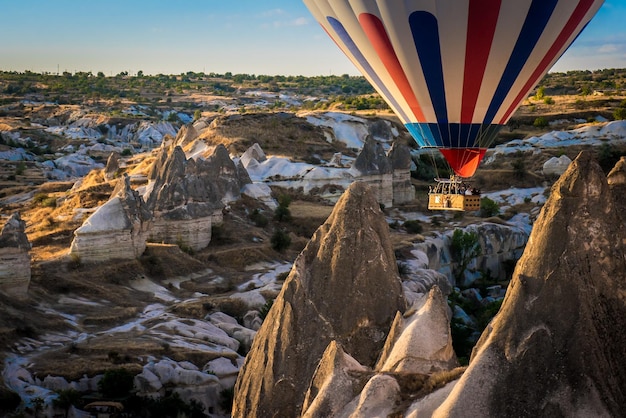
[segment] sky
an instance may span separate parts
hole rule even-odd
[[[124,71],[134,75],[140,70],[147,74],[178,74],[190,71],[222,74],[226,72],[265,75],[359,75],[357,71],[311,16],[301,0],[56,0],[0,0],[0,70],[10,71],[59,72],[91,71],[114,75]],[[551,70],[556,71],[587,69],[626,68],[626,0],[606,0],[599,12],[572,46]]]

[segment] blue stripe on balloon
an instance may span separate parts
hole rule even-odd
[[[384,97],[394,108],[398,112],[400,117],[405,121],[409,121],[410,119],[405,113],[397,101],[393,97],[382,81],[371,66],[342,24],[338,20],[331,16],[328,16],[327,19],[332,28],[355,59],[371,79],[375,86],[379,88]]]
[[[502,125],[473,123],[469,124],[451,123],[411,123],[404,125],[420,147],[464,148],[487,148],[493,140],[502,127]]]
[[[436,118],[438,123],[447,123],[448,117],[443,70],[438,24],[436,17],[429,12],[421,11],[415,11],[409,17],[409,22],[413,36],[414,41],[429,92]]]
[[[559,0],[533,0],[515,46],[510,57],[502,77],[496,90],[484,119],[484,123],[491,123],[495,117],[498,111],[536,45],[548,22]]]

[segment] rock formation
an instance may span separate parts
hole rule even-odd
[[[613,192],[615,198],[617,202],[620,207],[625,207],[626,203],[626,157],[622,157],[615,166],[607,176],[607,180]]]
[[[205,248],[210,242],[212,224],[222,222],[222,210],[227,203],[240,198],[242,186],[251,183],[246,171],[234,163],[223,145],[217,146],[208,158],[187,159],[185,153],[181,147],[177,145],[172,148],[163,147],[149,175],[150,183],[146,194],[148,207],[153,211],[155,220],[150,233],[150,241],[183,245],[195,251]]]
[[[528,238],[528,233],[524,230],[515,226],[486,222],[475,225],[471,225],[465,228],[464,232],[477,233],[481,249],[481,255],[472,261],[465,272],[461,283],[455,283],[455,277],[453,273],[455,266],[450,250],[452,236],[454,231],[450,231],[440,237],[429,237],[424,242],[416,244],[414,252],[420,252],[424,254],[423,258],[429,261],[425,268],[436,270],[447,276],[451,283],[459,285],[470,285],[477,277],[479,271],[489,271],[491,276],[500,280],[504,280],[508,274],[505,270],[506,262],[518,260],[524,251]]]
[[[434,417],[495,417],[580,416],[609,417],[622,416],[626,406],[626,302],[626,257],[624,242],[623,206],[619,206],[601,169],[588,152],[582,152],[551,190],[551,194],[534,226],[527,248],[518,263],[501,310],[483,334],[473,352],[469,368],[442,405],[435,412]]]
[[[386,417],[398,412],[396,403],[403,397],[400,381],[415,378],[417,382],[433,372],[452,370],[458,364],[453,350],[446,299],[436,286],[428,294],[423,296],[405,315],[397,314],[375,370],[364,367],[351,357],[334,341],[329,345],[320,362],[306,396],[303,411],[303,417],[317,418],[330,417]]]
[[[353,358],[345,352],[342,346],[333,340],[328,346],[323,355],[316,370],[306,394],[303,406],[303,417],[311,418],[316,417],[327,417],[338,416],[342,410],[357,394],[361,392],[371,372],[368,368],[361,365]]]
[[[378,202],[382,204],[386,207],[391,207],[393,204],[393,168],[391,162],[387,157],[381,144],[371,136],[368,136],[361,151],[357,157],[353,164],[352,169],[358,173],[359,180],[367,183],[372,189]]]
[[[398,315],[395,320],[386,345],[386,349],[379,360],[377,370],[384,372],[401,372],[429,374],[438,371],[449,370],[459,365],[452,346],[452,340],[449,327],[450,318],[448,314],[447,300],[436,285],[429,293],[415,303],[409,311],[402,317]]]
[[[415,189],[411,182],[411,169],[412,161],[409,147],[401,142],[395,141],[387,154],[392,166],[393,172],[393,205],[396,206],[411,201],[415,199]]]
[[[327,220],[316,232],[296,261],[257,336],[242,368],[235,388],[234,417],[299,416],[305,395],[318,364],[329,344],[335,339],[356,361],[365,366],[373,367],[382,348],[390,325],[397,312],[404,310],[405,304],[387,224],[371,189],[364,183],[354,182],[344,194]]]
[[[25,233],[26,224],[21,218],[19,213],[14,213],[8,220],[3,227],[0,233],[0,291],[10,296],[21,298],[26,298],[31,277],[30,253],[31,245]]]
[[[105,180],[109,181],[114,179],[117,174],[120,167],[119,163],[120,155],[116,153],[110,153],[109,157],[108,157],[106,165],[104,169],[104,176]]]
[[[117,259],[133,259],[139,257],[144,251],[152,217],[139,193],[133,190],[130,185],[130,178],[125,174],[118,182],[110,200],[96,210],[74,233],[74,237],[70,249],[70,255],[76,257],[82,262],[102,262]]]
[[[572,161],[567,155],[563,155],[559,157],[553,157],[546,161],[543,165],[542,171],[544,175],[548,175],[561,176],[567,169]]]

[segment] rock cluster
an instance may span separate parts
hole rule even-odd
[[[110,200],[96,210],[74,233],[74,237],[70,249],[70,256],[75,257],[82,262],[100,262],[115,259],[133,259],[138,257],[144,252],[152,218],[151,214],[139,193],[131,188],[129,176],[125,175],[119,179]]]
[[[30,253],[31,245],[25,233],[25,229],[26,225],[18,213],[14,213],[7,221],[0,232],[0,292],[14,297],[23,298],[27,296],[28,288],[31,277]]]
[[[416,244],[414,251],[424,254],[423,258],[428,263],[423,267],[438,271],[447,276],[450,282],[459,286],[465,286],[471,284],[478,276],[480,271],[489,272],[491,277],[503,281],[510,272],[505,271],[506,266],[520,258],[526,246],[529,234],[524,230],[515,226],[486,222],[480,224],[472,225],[462,229],[464,233],[475,233],[478,237],[481,253],[470,264],[457,284],[454,274],[456,263],[451,253],[451,246],[453,230],[437,237],[429,237],[423,242]]]
[[[621,160],[607,178],[589,153],[581,153],[551,190],[551,195],[536,222],[522,257],[518,263],[501,310],[482,335],[461,378],[451,381],[444,379],[407,404],[407,380],[436,379],[461,373],[452,349],[447,304],[437,285],[425,296],[415,296],[413,306],[403,315],[400,306],[382,349],[369,345],[367,357],[352,337],[334,327],[354,320],[355,314],[362,311],[360,301],[369,301],[371,312],[379,308],[369,291],[350,281],[337,281],[338,273],[346,269],[362,251],[369,254],[369,226],[376,223],[371,217],[364,225],[338,220],[342,217],[356,216],[353,212],[336,210],[299,257],[275,305],[259,332],[237,382],[233,416],[364,416],[449,417],[621,416],[626,408],[626,332],[626,277],[625,218],[622,210],[626,185],[626,159]],[[382,257],[370,257],[369,267],[380,272],[378,264],[387,252],[381,246]],[[346,192],[347,200],[354,199],[357,182]],[[360,292],[358,300],[345,292],[346,287]],[[354,248],[347,259],[344,245]],[[389,290],[390,282],[384,283],[378,290]],[[371,274],[364,272],[345,276],[355,277]],[[331,302],[346,309],[331,309]],[[378,280],[385,280],[386,274],[377,273]],[[379,357],[375,365],[370,361],[374,354]],[[370,344],[381,334],[372,333]],[[343,234],[332,235],[342,225]],[[338,252],[329,260],[326,252]],[[360,320],[363,327],[373,322]],[[321,269],[317,261],[329,265]],[[373,210],[373,200],[366,205]]]
[[[280,293],[255,339],[237,381],[233,417],[298,416],[303,405],[305,393],[329,344],[336,340],[357,362],[369,367],[374,365],[383,346],[390,325],[397,312],[405,310],[405,302],[385,219],[370,188],[365,183],[355,182],[343,195],[325,224],[320,227],[296,261]]]
[[[412,164],[411,156],[409,147],[397,141],[393,143],[386,155],[382,144],[372,137],[368,136],[361,151],[352,165],[352,170],[357,173],[358,180],[366,182],[373,190],[378,201],[386,207],[390,207],[412,201],[415,197],[415,190],[411,182],[411,176],[410,172]]]
[[[626,369],[622,366],[626,360],[626,304],[623,296],[626,292],[626,257],[623,213],[600,167],[589,153],[581,153],[552,189],[551,195],[535,224],[526,251],[519,261],[502,309],[482,336],[474,350],[470,367],[434,416],[456,417],[477,416],[489,417],[512,416],[621,416],[626,407]]]
[[[151,171],[146,200],[148,207],[154,214],[154,223],[150,232],[150,241],[183,245],[195,251],[202,249],[210,243],[212,224],[222,222],[222,210],[226,204],[239,198],[244,185],[251,183],[246,171],[234,163],[223,145],[218,145],[207,158],[188,158],[177,140],[174,144],[162,147],[159,155]],[[184,142],[186,135],[184,130],[180,135],[180,140]]]
[[[352,169],[359,173],[358,179],[368,184],[372,189],[378,202],[386,207],[393,207],[393,167],[383,148],[382,144],[376,140],[372,136],[368,136],[361,151],[352,165]]]
[[[393,172],[393,205],[397,206],[401,204],[409,202],[415,199],[415,189],[411,182],[411,169],[413,164],[409,147],[406,145],[396,140],[392,145],[387,154],[392,166]]]

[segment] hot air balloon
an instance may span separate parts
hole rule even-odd
[[[471,178],[489,146],[520,104],[579,34],[602,5],[603,0],[302,0],[328,34],[381,95],[404,124],[419,146],[437,148],[455,173],[451,180],[437,185],[440,194],[448,196],[432,207],[464,210],[474,206],[478,198],[461,199],[461,203],[451,202],[449,194],[461,194],[462,178]]]

